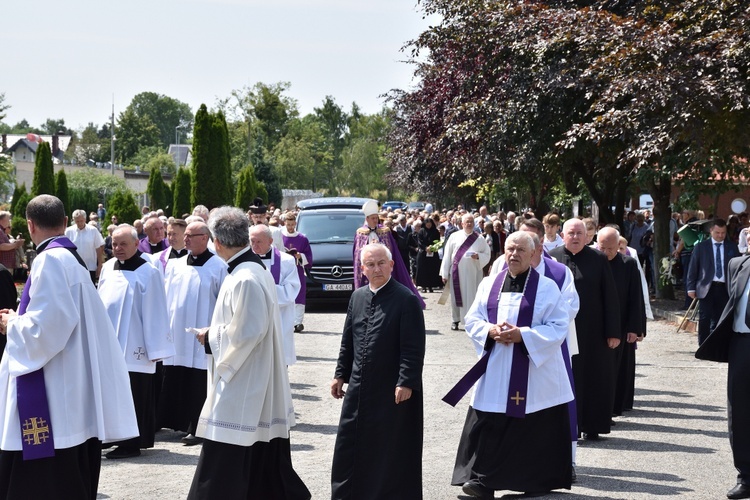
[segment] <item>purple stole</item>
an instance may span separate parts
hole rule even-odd
[[[278,285],[280,280],[280,262],[281,258],[280,256],[280,252],[274,245],[272,248],[274,258],[272,263],[270,267],[270,271],[274,280],[275,284]]]
[[[525,417],[528,383],[529,359],[518,342],[513,347],[513,356],[508,391],[508,400],[506,406],[506,416],[521,418]],[[496,343],[492,342],[481,358],[449,392],[442,400],[453,406],[464,396],[486,371],[490,355]],[[530,327],[532,322],[534,307],[539,281],[539,275],[534,269],[530,268],[525,289],[522,297],[516,326],[523,327]],[[498,304],[503,285],[507,275],[507,269],[504,269],[495,279],[491,288],[487,304],[488,322],[497,325]]]
[[[32,460],[51,457],[55,455],[53,435],[44,377],[43,367],[33,372],[16,378],[17,403],[22,437],[22,452],[23,460]],[[25,315],[30,299],[31,274],[25,284],[19,305],[18,316]],[[60,237],[53,240],[45,247],[43,251],[53,248],[66,248],[74,251],[77,247],[66,237]]]
[[[169,253],[170,255],[172,246],[169,246],[161,252],[159,260],[162,265],[163,271],[164,269],[165,272]]]
[[[455,301],[457,307],[463,307],[463,303],[460,289],[458,265],[465,254],[476,240],[478,237],[477,233],[472,232],[458,249],[453,258],[451,268],[451,278]]]

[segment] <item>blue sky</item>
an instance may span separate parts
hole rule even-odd
[[[33,127],[41,125],[47,118],[64,119],[67,126],[78,130],[91,121],[99,125],[108,120],[114,94],[115,114],[122,112],[134,95],[146,91],[157,92],[190,104],[194,113],[202,102],[210,107],[236,89],[259,83],[291,82],[288,95],[298,101],[301,114],[310,113],[330,94],[347,111],[355,100],[365,113],[375,113],[384,105],[380,95],[394,88],[410,88],[414,67],[403,62],[409,54],[399,51],[405,42],[418,36],[434,19],[424,19],[415,0],[180,0],[123,0],[111,2],[37,0],[33,2],[8,2],[2,7],[4,21],[0,33],[4,56],[3,68],[0,72],[0,93],[5,93],[5,104],[10,105],[5,122],[13,125],[25,117]]]

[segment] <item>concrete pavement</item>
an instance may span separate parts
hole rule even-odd
[[[726,365],[699,361],[693,357],[697,342],[695,335],[684,332],[676,333],[676,326],[662,321],[649,322],[648,336],[638,349],[635,409],[618,418],[612,433],[595,442],[580,441],[577,460],[578,481],[571,490],[554,493],[550,498],[632,499],[669,498],[710,499],[723,497],[736,480],[727,435],[726,410]],[[331,398],[329,390],[339,346],[345,308],[309,311],[305,320],[305,332],[296,336],[298,361],[289,371],[298,423],[291,435],[294,466],[313,494],[314,499],[330,498],[330,467],[341,402]],[[468,402],[468,396],[453,409],[440,399],[474,362],[473,351],[464,332],[450,331],[450,308],[437,305],[438,293],[426,294],[427,351],[424,370],[425,431],[423,467],[424,498],[437,500],[463,498],[460,489],[449,485],[456,450]],[[145,451],[140,458],[122,461],[103,460],[98,498],[129,499],[185,499],[201,447],[183,447],[176,432],[162,431],[157,434],[156,448]],[[514,498],[513,492],[496,492],[496,498]]]

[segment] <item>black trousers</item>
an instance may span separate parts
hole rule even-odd
[[[718,282],[713,282],[705,298],[700,299],[699,310],[698,341],[699,345],[703,343],[710,333],[716,326],[728,301],[728,294],[726,284]]]
[[[750,426],[747,425],[750,420],[750,334],[733,333],[730,341],[728,365],[728,385],[727,383],[729,437],[735,466],[738,472],[738,481],[750,485]]]
[[[309,500],[312,495],[292,467],[290,443],[289,439],[276,438],[268,442],[257,442],[250,446],[239,446],[205,439],[187,500]]]
[[[81,499],[96,499],[100,473],[101,459],[101,442],[96,438],[92,438],[77,446],[64,449],[55,449],[55,457],[24,461],[21,451],[1,451],[0,456],[0,499],[58,499],[62,500]]]

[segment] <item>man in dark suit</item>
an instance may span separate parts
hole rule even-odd
[[[710,229],[711,238],[703,241],[695,246],[688,271],[687,294],[691,299],[698,298],[700,303],[698,342],[702,344],[708,336],[710,331],[715,328],[728,300],[728,295],[726,283],[727,267],[729,260],[740,255],[737,245],[726,238],[727,232],[726,222],[722,219],[715,219]]]
[[[750,427],[746,425],[750,418],[750,339],[750,321],[748,303],[748,295],[750,291],[750,254],[729,261],[727,277],[729,296],[726,306],[716,327],[695,353],[695,358],[728,363],[728,378],[727,382],[729,438],[732,449],[734,465],[738,472],[737,485],[726,494],[731,499],[750,498]]]
[[[399,214],[397,218],[397,223],[394,230],[394,234],[399,253],[401,256],[403,261],[407,268],[409,268],[409,247],[412,234],[412,226],[407,223],[406,216],[403,214]]]

